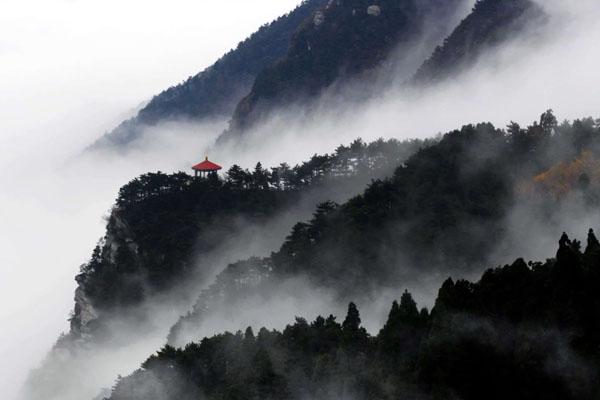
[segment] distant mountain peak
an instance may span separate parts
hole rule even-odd
[[[449,37],[439,46],[435,50],[429,59],[424,62],[415,75],[412,82],[416,84],[435,82],[446,78],[455,74],[462,69],[469,66],[486,51],[509,41],[527,31],[532,26],[539,25],[545,21],[545,13],[536,3],[530,0],[477,0],[470,14],[457,26]]]
[[[414,0],[339,0],[329,2],[324,8],[315,12],[311,21],[302,25],[293,38],[287,56],[258,74],[250,93],[237,105],[229,128],[222,139],[236,136],[253,126],[276,107],[314,97],[336,82],[344,81],[378,67],[389,57],[391,52],[403,45],[409,45],[421,35],[430,19],[439,25],[447,24],[447,14],[455,11],[464,0],[453,0],[442,2],[435,0],[418,1]],[[451,30],[450,26],[440,32],[440,40]],[[409,51],[405,57],[412,56]]]
[[[92,149],[116,147],[124,147],[141,138],[147,127],[172,120],[198,120],[220,118],[229,118],[239,100],[249,92],[258,73],[286,54],[293,34],[301,23],[314,12],[327,4],[327,0],[305,0],[295,9],[289,13],[262,27],[218,60],[211,66],[181,83],[167,89],[155,96],[133,117],[123,122],[112,131],[104,135],[92,145]]]

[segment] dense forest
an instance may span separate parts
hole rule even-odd
[[[467,274],[492,261],[488,258],[502,245],[510,245],[506,220],[514,206],[528,207],[528,214],[551,225],[560,216],[563,202],[574,196],[582,201],[577,207],[592,209],[598,205],[600,190],[597,172],[593,169],[596,164],[579,162],[581,155],[597,160],[600,149],[600,125],[591,118],[559,124],[551,110],[541,115],[540,119],[525,129],[513,122],[503,131],[488,123],[469,125],[445,135],[439,142],[423,148],[398,167],[392,177],[373,181],[363,193],[340,205],[333,202],[324,202],[317,207],[311,220],[297,223],[278,251],[263,259],[253,259],[231,265],[218,277],[213,285],[203,290],[193,310],[175,325],[169,338],[172,344],[189,338],[207,316],[241,306],[252,293],[260,292],[266,299],[274,295],[282,281],[299,276],[309,279],[311,287],[327,288],[336,292],[340,299],[359,299],[387,288],[394,288],[416,277],[439,273]],[[247,286],[239,285],[246,269],[251,277]]]
[[[419,309],[409,292],[403,292],[399,302],[393,302],[387,321],[377,335],[370,335],[363,327],[356,304],[350,303],[345,319],[340,324],[334,316],[320,317],[311,322],[299,317],[281,332],[263,328],[255,335],[250,327],[244,332],[224,333],[178,348],[167,346],[151,357],[131,376],[119,379],[113,389],[110,400],[223,399],[322,399],[337,398],[370,399],[591,399],[600,395],[600,303],[597,295],[600,289],[600,244],[591,229],[583,251],[579,241],[570,239],[563,233],[556,256],[544,262],[529,262],[519,259],[510,265],[486,271],[478,283],[449,279],[441,286],[433,310]]]
[[[149,173],[134,179],[120,189],[116,204],[108,220],[107,234],[96,247],[90,261],[82,266],[80,274],[76,278],[80,291],[96,310],[102,311],[133,306],[152,295],[189,281],[193,278],[200,281],[208,277],[218,265],[199,265],[198,260],[220,246],[227,246],[227,240],[232,237],[244,226],[265,224],[279,213],[298,207],[302,199],[308,199],[311,209],[315,202],[344,191],[355,193],[372,179],[386,175],[418,149],[434,142],[425,140],[410,140],[402,142],[395,140],[379,140],[366,144],[358,139],[348,146],[340,145],[333,154],[315,155],[308,161],[291,167],[285,163],[269,169],[258,163],[252,172],[233,164],[224,177],[211,175],[206,179],[198,179],[182,172],[173,174]],[[82,320],[82,311],[77,303],[71,322],[72,332],[79,332],[89,321]]]
[[[526,205],[533,218],[552,224],[556,217],[572,212],[569,198],[579,198],[576,207],[595,210],[600,199],[600,121],[590,118],[560,123],[550,109],[528,127],[512,123],[504,130],[487,123],[466,126],[429,141],[378,141],[366,144],[359,140],[291,168],[284,164],[269,169],[258,164],[251,170],[232,165],[224,176],[197,180],[184,173],[170,174],[154,173],[140,176],[122,188],[108,221],[107,233],[77,277],[78,285],[70,335],[62,336],[57,345],[57,357],[97,340],[111,340],[110,318],[164,295],[188,295],[193,306],[170,330],[167,343],[180,348],[191,340],[198,341],[205,321],[222,316],[238,317],[245,307],[256,305],[258,313],[267,302],[293,295],[284,291],[300,279],[312,290],[332,295],[336,304],[352,301],[363,304],[382,292],[410,286],[411,279],[429,276],[459,276],[479,274],[483,266],[497,263],[490,257],[506,237],[506,217],[515,205]],[[270,256],[244,258],[236,262],[207,257],[215,248],[240,235],[239,219],[261,225],[286,209],[295,209],[303,196],[309,196],[314,217],[288,226],[288,237],[282,232]],[[403,375],[401,390],[421,395],[423,382],[434,382],[444,396],[455,391],[471,399],[483,390],[448,374],[455,370],[435,370],[451,357],[463,358],[465,372],[482,362],[496,362],[506,376],[531,368],[528,363],[516,370],[506,359],[484,356],[473,361],[462,353],[429,353],[436,361],[426,360],[418,344],[419,376],[407,378]],[[55,372],[52,365],[45,365],[33,375],[30,384],[42,389],[46,378]],[[435,318],[436,312],[419,314],[428,336],[443,321]],[[356,193],[366,186],[362,193],[342,202],[325,201],[337,191],[349,187]],[[545,264],[544,268],[530,266],[532,285],[541,284],[546,291],[553,288],[537,273],[554,265]],[[457,300],[461,308],[485,304],[485,299]],[[462,282],[444,285],[469,292],[476,287]],[[534,376],[543,387],[549,384],[546,376]],[[275,373],[281,375],[278,365],[286,356],[273,361]],[[293,379],[301,385],[307,382],[295,371]],[[134,323],[141,326],[145,317],[138,312]],[[498,294],[520,287],[512,282],[510,290],[497,288]],[[479,344],[465,341],[465,347],[479,349]],[[372,382],[371,370],[360,382]],[[485,315],[491,310],[465,309]],[[230,382],[228,377],[221,381],[223,391]],[[436,310],[447,292],[442,289]],[[560,381],[554,392],[564,394]],[[369,349],[360,356],[376,357]],[[566,246],[575,251],[579,245],[575,242]],[[543,316],[555,311],[541,308]],[[509,362],[520,362],[514,353]],[[224,335],[235,342],[237,335]],[[538,308],[536,297],[529,301]],[[486,336],[500,333],[484,331]],[[569,241],[563,238],[561,248]],[[379,368],[379,360],[371,363]]]
[[[94,147],[99,148],[105,146],[124,146],[142,136],[144,128],[171,119],[201,119],[230,116],[239,100],[249,92],[258,73],[285,55],[289,47],[292,36],[303,21],[326,4],[327,0],[305,0],[295,9],[289,13],[262,27],[217,61],[213,65],[182,83],[170,88],[155,96],[132,118],[123,122],[115,129],[98,140]]]

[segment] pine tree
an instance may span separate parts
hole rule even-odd
[[[551,135],[556,129],[558,125],[557,118],[556,118],[552,109],[549,109],[540,116],[540,124],[539,124],[546,135]]]
[[[237,187],[235,188],[240,188],[244,187],[245,182],[246,178],[246,172],[238,165],[234,163],[227,172],[228,179],[232,186]]]
[[[417,305],[412,296],[406,289],[401,298],[399,309],[399,313],[401,318],[406,321],[414,321],[418,320],[419,316],[419,312],[417,306]]]
[[[395,364],[400,368],[407,366],[409,361],[414,361],[412,357],[415,357],[420,346],[420,343],[425,334],[424,328],[428,320],[428,315],[425,310],[423,316],[419,313],[416,303],[409,292],[405,290],[401,297],[400,303],[394,301],[387,320],[378,337],[378,350],[382,358],[385,362]]]
[[[261,163],[259,161],[255,167],[254,171],[252,174],[253,185],[255,188],[264,189],[268,188],[269,176],[268,171],[264,170]]]
[[[600,243],[597,238],[595,234],[593,229],[589,229],[587,240],[587,244],[585,252],[586,254],[600,250]]]
[[[351,302],[348,307],[347,315],[345,319],[342,324],[342,330],[345,332],[356,332],[359,330],[361,321],[360,317],[359,312],[355,304]]]
[[[359,312],[355,304],[351,302],[348,307],[348,311],[345,319],[342,324],[342,335],[344,347],[350,350],[361,350],[366,346],[368,339],[368,335],[365,329],[360,326],[361,320]]]
[[[244,335],[244,339],[247,341],[254,341],[255,337],[252,327],[248,326],[246,330]]]

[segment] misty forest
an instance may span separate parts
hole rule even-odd
[[[587,0],[570,10],[559,0],[304,0],[289,12],[265,24],[208,67],[157,94],[58,164],[56,171],[75,170],[84,177],[103,176],[83,185],[69,184],[69,191],[101,196],[103,181],[109,181],[110,209],[97,213],[105,230],[73,277],[74,303],[61,320],[66,328],[13,389],[17,400],[188,400],[583,399],[600,399],[600,242],[596,233],[600,228],[600,121],[593,87],[576,80],[589,74],[585,58],[573,74],[556,67],[550,81],[542,70],[560,64],[574,42],[558,38],[578,31],[593,38],[595,25],[587,20],[598,7]],[[553,85],[576,88],[577,98],[551,97]],[[526,78],[515,91],[509,83],[521,74]],[[51,228],[67,222],[54,218]]]

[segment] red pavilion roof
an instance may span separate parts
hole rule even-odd
[[[219,165],[214,163],[208,160],[208,156],[207,158],[203,161],[193,166],[192,167],[193,170],[200,171],[217,171],[223,168]]]

